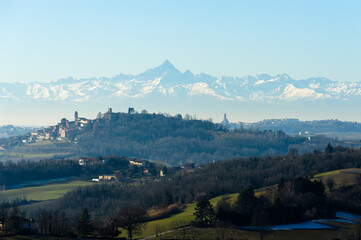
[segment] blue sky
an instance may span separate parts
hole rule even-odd
[[[267,73],[271,74],[286,73],[296,79],[321,76],[340,81],[361,81],[361,1],[313,1],[265,1],[250,0],[246,1],[164,1],[47,1],[0,1],[0,82],[29,82],[34,81],[47,82],[70,76],[77,78],[113,76],[119,73],[138,73],[162,63],[167,58],[181,71],[188,69],[195,73],[205,72],[214,75],[241,76],[252,74]]]

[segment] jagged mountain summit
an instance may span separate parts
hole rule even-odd
[[[32,99],[56,101],[83,102],[90,100],[104,100],[126,98],[162,97],[183,98],[195,96],[212,98],[223,101],[254,102],[296,101],[330,100],[352,100],[361,98],[361,82],[338,82],[323,78],[312,78],[300,80],[296,80],[285,74],[281,74],[274,76],[263,74],[254,76],[236,77],[215,77],[204,73],[194,74],[188,70],[182,73],[167,60],[161,65],[136,75],[122,74],[112,77],[108,77],[84,79],[74,79],[70,77],[53,82],[45,83],[34,82],[30,83],[0,83],[0,98],[7,99]]]

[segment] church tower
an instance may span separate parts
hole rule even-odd
[[[78,112],[76,110],[74,116],[74,121],[77,121],[78,119]]]
[[[224,115],[224,118],[222,122],[220,123],[226,127],[229,127],[229,122],[226,116],[226,112]]]

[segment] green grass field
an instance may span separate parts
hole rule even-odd
[[[353,185],[357,183],[358,179],[361,175],[361,169],[353,168],[349,168],[351,169],[343,169],[326,172],[314,175],[314,179],[321,180],[322,180],[325,184],[328,179],[332,179],[333,180],[335,184],[334,188],[336,189],[343,186],[348,186]]]
[[[325,172],[314,175],[314,177],[322,177],[334,175],[339,174],[341,170],[335,170],[333,171]]]
[[[11,159],[15,159],[14,158],[18,160],[25,159],[46,159],[53,158],[56,156],[60,157],[65,156],[63,157],[68,156],[74,154],[70,152],[56,153],[32,153],[14,152],[0,152],[0,156],[5,157],[7,157]]]
[[[66,143],[66,141],[64,140],[53,140],[55,141],[49,140],[43,140],[45,141],[40,141],[32,143],[25,144],[23,147],[27,147],[42,146],[49,146],[57,143],[62,144],[62,143]]]
[[[85,186],[97,183],[92,182],[76,180],[72,180],[60,183],[49,184],[41,186],[31,187],[27,187],[2,191],[0,191],[0,198],[13,199],[17,198],[37,201],[41,201],[57,199],[63,196],[68,191],[76,189],[81,186]]]

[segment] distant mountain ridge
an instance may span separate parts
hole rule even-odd
[[[22,127],[10,125],[3,125],[5,126],[0,126],[0,138],[5,138],[15,136],[24,135],[30,132],[32,132],[37,130],[40,128],[30,127]]]
[[[42,83],[37,82],[25,83],[0,83],[0,99],[32,99],[65,102],[85,102],[91,100],[103,100],[127,98],[136,99],[147,97],[163,97],[180,98],[196,96],[211,98],[220,101],[251,102],[290,102],[294,101],[337,100],[353,101],[361,99],[361,82],[337,82],[321,77],[296,80],[285,74],[273,76],[262,74],[254,76],[236,77],[216,77],[203,73],[194,75],[189,69],[182,73],[167,60],[161,65],[136,75],[122,74],[112,77],[81,79],[65,78],[54,82]]]

